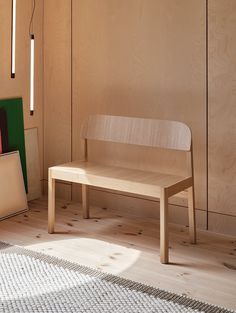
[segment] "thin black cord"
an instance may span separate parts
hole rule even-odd
[[[15,78],[15,73],[12,73],[12,66],[13,50],[13,0],[12,0],[11,15],[11,78]]]
[[[29,27],[29,36],[31,37],[32,34],[31,29],[34,16],[36,4],[36,1],[35,0],[31,0],[33,1],[33,8],[31,17]]]

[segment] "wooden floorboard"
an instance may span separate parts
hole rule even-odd
[[[30,202],[30,208],[28,212],[0,222],[0,240],[26,247],[26,248],[62,258],[140,282],[180,294],[184,294],[194,298],[231,309],[236,309],[236,238],[219,235],[203,231],[198,231],[198,245],[189,244],[188,228],[183,226],[169,225],[170,233],[170,259],[172,263],[168,265],[159,264],[159,221],[153,219],[136,217],[128,214],[120,213],[112,209],[96,208],[91,209],[91,219],[83,221],[82,216],[81,204],[69,203],[62,200],[57,200],[56,233],[51,235],[47,233],[47,202],[46,198]]]

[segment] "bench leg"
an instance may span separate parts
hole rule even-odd
[[[49,173],[48,184],[48,231],[49,233],[53,233],[54,232],[55,216],[55,179],[51,178],[50,174]]]
[[[162,189],[161,191],[160,202],[160,259],[161,263],[165,264],[169,262],[169,248],[168,229],[168,198],[165,189]]]
[[[189,188],[188,189],[188,207],[189,223],[189,227],[190,239],[191,243],[196,244],[196,227],[195,210],[195,203],[194,192],[194,188],[193,186]]]
[[[82,185],[82,203],[83,213],[83,217],[84,219],[88,219],[89,217],[89,207],[88,190],[88,186],[83,184]]]

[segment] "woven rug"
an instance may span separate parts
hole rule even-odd
[[[73,313],[78,312],[105,313],[109,312],[116,313],[122,313],[183,312],[225,313],[234,312],[214,306],[182,296],[141,284],[112,275],[102,273],[92,269],[42,254],[0,242],[0,312],[3,313],[40,313]]]

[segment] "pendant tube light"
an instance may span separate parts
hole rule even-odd
[[[16,0],[12,0],[12,10],[11,27],[11,78],[15,78],[16,53]]]
[[[34,42],[34,36],[35,35],[31,34],[30,47],[31,47],[30,52],[30,115],[33,115],[34,111],[34,66],[35,60],[34,51],[35,47]]]
[[[31,30],[33,22],[34,15],[35,9],[35,0],[33,0],[33,8],[31,17],[30,22],[29,28],[30,44],[30,115],[32,115],[34,114],[35,104],[35,95],[34,91],[35,75],[35,37],[32,30]]]

